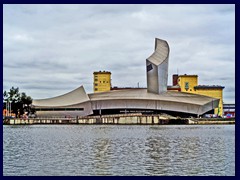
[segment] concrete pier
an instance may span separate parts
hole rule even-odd
[[[16,125],[20,125],[47,124],[126,124],[131,125],[129,124],[149,125],[158,124],[162,125],[167,124],[235,124],[235,118],[228,119],[216,118],[207,119],[195,118],[184,118],[166,117],[159,114],[148,115],[136,114],[118,114],[116,115],[109,115],[95,116],[91,116],[72,118],[58,118],[56,117],[40,118],[18,119],[20,118],[11,119],[7,119],[3,121],[3,124]]]

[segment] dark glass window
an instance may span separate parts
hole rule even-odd
[[[153,69],[152,64],[149,64],[147,67],[147,72]]]
[[[185,89],[188,90],[189,88],[189,82],[185,82]]]
[[[34,110],[39,111],[82,111],[85,109],[83,108],[37,108]]]

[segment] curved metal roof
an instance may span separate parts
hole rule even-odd
[[[171,111],[188,113],[193,114],[202,114],[213,109],[214,108],[218,107],[219,99],[217,99],[205,96],[193,94],[170,91],[160,94],[150,93],[145,89],[130,89],[126,90],[120,90],[91,94],[89,96],[91,100],[92,108],[93,110],[106,109],[139,109],[160,110],[164,110]]]
[[[185,93],[172,91],[168,91],[164,93],[159,94],[151,93],[147,92],[147,89],[129,89],[125,90],[119,90],[104,92],[89,94],[89,97],[91,101],[110,100],[125,100],[123,99],[130,100],[128,99],[137,100],[150,100],[165,101],[183,103],[194,104],[199,105],[203,105],[217,99],[201,95],[193,94],[189,93]]]
[[[158,66],[158,65],[162,63],[167,59],[168,59],[170,49],[168,44],[167,41],[156,38],[155,39],[155,50],[153,54],[148,58],[146,59],[148,60],[152,63]]]
[[[76,89],[70,92],[56,97],[44,99],[39,99],[33,100],[32,104],[35,106],[41,107],[49,107],[54,106],[52,107],[64,106],[68,106],[85,102],[90,100],[83,87],[84,86],[81,86]]]
[[[93,113],[93,110],[106,109],[146,109],[167,110],[179,112],[183,112],[195,114],[202,114],[218,106],[219,100],[214,98],[209,97],[195,94],[185,93],[172,91],[168,91],[164,93],[159,94],[151,93],[147,92],[147,89],[138,89],[116,90],[106,92],[102,92],[90,94],[86,94],[83,86],[82,86],[66,94],[52,98],[39,100],[33,100],[33,105],[37,108],[46,108],[53,109],[56,107],[62,107],[83,108],[83,111],[80,112],[76,111],[71,113],[85,116]],[[47,111],[45,112],[39,112],[43,115],[50,115],[57,112]]]

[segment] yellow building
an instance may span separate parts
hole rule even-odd
[[[208,96],[220,99],[218,108],[215,108],[214,110],[214,114],[218,114],[219,116],[223,116],[223,91],[224,87],[222,86],[201,86],[197,85],[199,86],[195,86],[195,88],[194,88],[196,93],[202,95]]]
[[[94,94],[95,92],[99,92],[110,91],[111,89],[111,72],[105,71],[98,71],[100,72],[95,72],[93,73],[94,77],[93,76],[94,80],[93,86]]]
[[[193,93],[194,89],[194,87],[198,85],[198,76],[196,75],[188,75],[184,74],[186,75],[179,75],[178,78],[178,85],[180,86],[181,90],[181,92],[186,92]]]
[[[193,93],[196,94],[203,95],[211,97],[220,99],[218,108],[215,108],[214,110],[214,114],[218,114],[219,116],[223,116],[223,91],[224,87],[222,86],[214,86],[198,85],[198,76],[196,75],[188,75],[184,74],[186,75],[179,75],[177,80],[179,87],[180,85],[181,92]]]

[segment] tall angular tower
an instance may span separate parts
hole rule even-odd
[[[155,39],[155,50],[153,54],[148,58],[146,60],[147,81],[147,88],[148,92],[159,94],[167,91],[168,73],[168,66],[169,52],[170,50],[167,41],[156,38]]]

